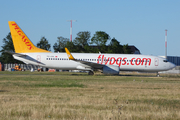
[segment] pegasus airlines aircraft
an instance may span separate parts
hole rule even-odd
[[[79,70],[88,71],[92,76],[94,70],[98,69],[102,70],[102,73],[107,74],[119,74],[120,70],[123,71],[135,71],[154,72],[165,71],[174,68],[175,66],[173,63],[169,62],[165,59],[160,57],[147,55],[125,54],[110,54],[88,53],[70,53],[68,49],[66,48],[65,47],[66,53],[53,53],[49,51],[41,49],[36,47],[25,34],[19,26],[13,21],[8,21],[9,25],[13,42],[15,50],[15,53],[11,53],[15,59],[22,61],[27,64],[31,64],[41,66],[39,67],[44,67],[57,69],[70,70]]]

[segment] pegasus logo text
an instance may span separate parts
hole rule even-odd
[[[24,33],[22,31],[15,22],[14,24],[13,22],[12,26],[14,26],[14,28],[18,34],[20,36],[21,36],[22,41],[23,41],[28,48],[29,50],[34,49],[32,45],[26,37]]]

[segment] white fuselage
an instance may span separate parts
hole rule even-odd
[[[166,61],[166,59],[160,57],[147,55],[127,54],[105,54],[85,53],[72,53],[75,59],[85,61],[87,61],[104,65],[111,65],[118,66],[120,67],[120,71],[143,71],[152,72],[165,71],[174,68],[175,66],[173,63]],[[66,53],[20,53],[24,55],[25,56],[20,56],[13,55],[14,58],[18,60],[22,61],[27,64],[31,64],[49,68],[59,69],[70,70],[92,70],[91,66],[89,66],[77,61],[69,60]]]

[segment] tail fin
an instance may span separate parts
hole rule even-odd
[[[38,48],[35,46],[34,45],[30,40],[21,29],[16,23],[17,22],[12,21],[8,21],[10,29],[13,42],[16,54],[17,53],[33,53],[37,52],[35,53],[40,52],[51,52],[49,51]]]

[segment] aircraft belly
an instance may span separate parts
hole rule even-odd
[[[133,65],[126,66],[128,65],[123,65],[125,66],[120,66],[120,70],[123,71],[141,71],[150,72],[159,71],[159,69],[155,68],[151,67],[153,66],[144,65],[140,66],[135,65],[131,66]]]
[[[50,68],[61,69],[65,69],[69,70],[76,69],[77,63],[76,63],[73,61],[51,61],[47,63],[46,66]]]

